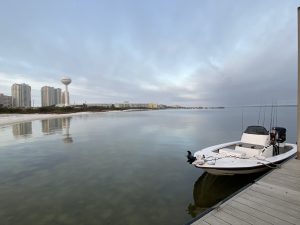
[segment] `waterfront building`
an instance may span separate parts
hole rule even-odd
[[[41,103],[42,107],[54,105],[54,88],[52,87],[47,86],[43,86],[41,89]]]
[[[31,88],[29,85],[22,83],[24,84],[13,84],[11,88],[12,100],[12,107],[31,107]]]
[[[47,86],[43,86],[41,89],[41,101],[42,107],[49,106],[58,105],[56,104],[61,104],[62,102],[61,89],[59,88],[55,89],[57,88]]]
[[[158,104],[154,103],[149,103],[147,107],[150,109],[157,109],[158,108]]]
[[[90,104],[86,104],[87,107],[100,107],[107,108],[111,108],[113,104],[101,103],[94,103]]]
[[[56,88],[54,93],[55,103],[57,105],[62,104],[62,90],[60,88]]]
[[[11,96],[7,96],[1,93],[0,94],[0,108],[3,107],[11,107],[12,105],[12,98]]]
[[[158,104],[154,103],[132,103],[126,102],[124,103],[118,103],[114,104],[115,108],[135,108],[140,109],[138,108],[145,109],[156,109],[158,108]]]

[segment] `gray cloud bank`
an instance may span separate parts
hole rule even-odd
[[[85,102],[155,102],[169,104],[194,105],[236,105],[271,104],[273,100],[283,104],[292,104],[296,102],[297,60],[297,9],[299,1],[281,1],[277,0],[263,1],[236,1],[230,0],[210,1],[140,1],[136,0],[120,1],[64,1],[1,1],[0,7],[0,91],[10,95],[10,85],[15,82],[23,82],[31,84],[33,88],[33,98],[39,103],[39,92],[42,85],[50,85],[60,87],[59,78],[66,73],[73,79],[70,89],[72,102],[80,103]]]

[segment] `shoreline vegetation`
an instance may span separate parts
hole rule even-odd
[[[237,106],[231,106],[223,107],[225,106],[203,107],[204,106],[196,107],[172,106],[160,105],[157,107],[126,107],[128,106],[122,107],[115,107],[115,105],[101,106],[90,106],[83,104],[84,105],[60,106],[61,107],[56,106],[38,107],[22,107],[18,108],[8,107],[0,107],[0,115],[3,114],[66,114],[84,112],[95,112],[118,111],[137,111],[152,110],[175,109],[214,109],[237,108],[242,108],[263,107],[297,107],[297,105],[290,104],[280,105],[259,105]]]
[[[88,106],[84,104],[82,105],[71,106],[61,107],[52,106],[42,107],[35,107],[13,108],[9,107],[11,108],[0,107],[0,114],[50,114],[48,113],[55,114],[65,114],[83,112],[95,112],[116,111],[137,110],[151,110],[172,109],[222,109],[225,107],[189,107],[175,106],[153,107],[116,107],[113,105],[105,107],[106,106]]]
[[[116,110],[115,108],[109,107],[111,108],[105,107],[98,107],[100,106],[95,107],[77,106],[72,106],[60,107],[50,106],[48,107],[39,107],[9,108],[0,108],[0,114],[11,114],[9,113],[16,114],[50,114],[48,113],[55,114],[66,114],[82,112],[100,112]]]

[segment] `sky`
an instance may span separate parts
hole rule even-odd
[[[40,105],[40,91],[42,86],[64,87],[59,80],[65,75],[72,79],[69,89],[71,103],[79,104],[86,103],[120,103],[127,101],[134,103],[146,103],[151,102],[160,104],[190,106],[227,106],[277,104],[296,104],[297,88],[297,8],[300,4],[300,0],[155,0],[148,1],[134,0],[41,0],[1,0],[0,5],[0,92],[11,96],[11,85],[15,83],[28,83],[32,89],[32,99],[36,106]]]

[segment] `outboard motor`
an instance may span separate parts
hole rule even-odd
[[[277,143],[282,143],[286,141],[286,128],[280,127],[273,127],[271,133],[274,131],[275,131],[275,139]]]
[[[272,146],[273,144],[273,155],[278,155],[279,153],[279,146],[276,144],[282,143],[286,141],[286,128],[280,127],[273,127],[270,133],[270,142]]]
[[[189,162],[191,164],[198,158],[194,157],[190,151],[186,151],[188,152],[187,157],[188,160],[186,161]]]

